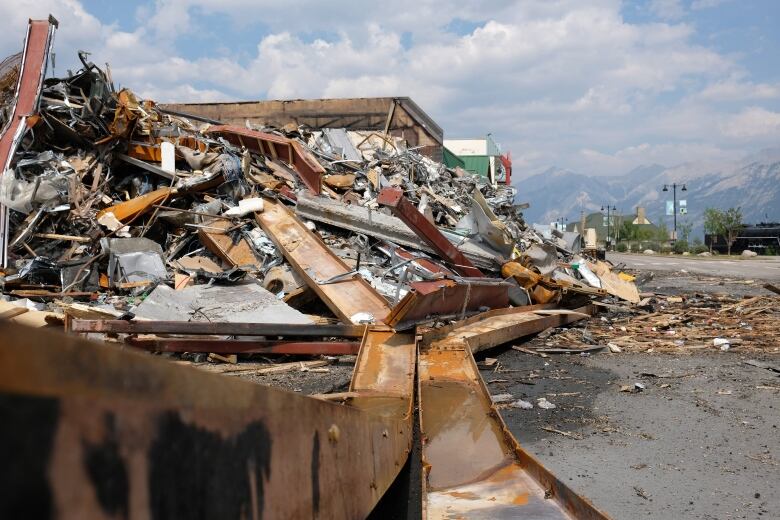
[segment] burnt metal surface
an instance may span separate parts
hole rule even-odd
[[[272,323],[195,322],[173,321],[151,321],[99,320],[86,320],[74,319],[71,323],[71,331],[81,333],[97,332],[104,333],[151,334],[213,335],[262,336],[315,337],[362,337],[365,329],[363,325],[312,325]]]
[[[405,463],[410,445],[411,420],[340,405],[167,362],[143,353],[110,348],[72,336],[0,323],[0,436],[3,462],[0,466],[0,518],[60,517],[79,518],[361,518],[366,517]]]
[[[420,348],[418,359],[418,375],[423,467],[423,517],[430,519],[472,518],[487,519],[514,518],[554,519],[607,519],[605,515],[575,493],[543,467],[539,461],[521,448],[509,431],[491,400],[490,393],[480,376],[469,344],[484,345],[496,341],[492,329],[510,329],[503,337],[507,341],[524,334],[525,329],[501,322],[498,318],[517,318],[526,314],[530,321],[552,317],[539,317],[527,309],[523,312],[499,314],[464,324],[436,337]]]
[[[6,171],[9,167],[15,151],[27,129],[27,118],[35,113],[38,107],[41,87],[45,76],[53,35],[58,23],[52,16],[47,20],[30,20],[26,37],[21,69],[17,86],[13,111],[7,124],[0,135],[0,174]],[[0,203],[0,266],[6,267],[7,261],[8,223],[8,209]]]
[[[269,354],[304,355],[350,355],[359,353],[360,342],[354,341],[289,341],[225,339],[179,338],[144,338],[128,337],[126,344],[142,349],[155,352],[194,352],[228,354],[252,353]]]
[[[426,282],[415,282],[410,284],[411,289],[395,307],[384,321],[387,325],[400,329],[412,327],[417,323],[435,317],[455,317],[464,318],[467,313],[471,314],[477,310],[506,308],[509,304],[508,293],[509,286],[496,280],[484,281],[461,280],[457,282],[453,280],[437,280]]]
[[[325,173],[325,169],[320,165],[311,153],[298,142],[281,136],[229,125],[210,126],[205,133],[225,138],[228,142],[275,158],[279,158],[291,165],[301,179],[312,192],[318,195],[321,191],[321,176]]]
[[[356,315],[369,313],[377,323],[385,318],[391,310],[386,300],[380,295],[360,276],[356,274],[344,278],[337,282],[324,284],[320,282],[348,273],[352,270],[327,247],[319,237],[311,231],[288,209],[281,203],[266,199],[264,211],[256,214],[256,218],[263,230],[282,252],[287,260],[296,271],[319,296],[332,312],[345,322],[352,322]]]
[[[461,275],[468,277],[482,277],[483,273],[472,264],[470,260],[435,227],[404,195],[400,188],[385,188],[380,193],[377,199],[378,204],[389,207],[395,216],[402,220],[415,234],[433,249],[435,253],[451,264],[451,267]]]

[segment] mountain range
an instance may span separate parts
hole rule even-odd
[[[709,207],[722,208],[741,207],[745,224],[780,220],[780,148],[765,150],[735,162],[707,163],[686,163],[671,167],[655,164],[638,167],[623,175],[615,176],[588,176],[564,169],[552,167],[539,174],[512,182],[517,189],[516,203],[528,202],[531,206],[523,212],[526,222],[547,224],[562,217],[571,222],[579,221],[581,210],[587,214],[599,211],[602,205],[616,206],[618,215],[635,214],[637,206],[645,207],[648,218],[657,225],[663,219],[671,230],[673,216],[666,216],[666,200],[672,200],[672,183],[678,183],[677,200],[687,200],[688,215],[680,215],[678,210],[678,222],[687,221],[693,224],[693,236],[701,235],[703,227],[703,211]],[[662,192],[663,185],[669,185],[669,192]],[[681,191],[680,184],[686,184],[687,191]]]

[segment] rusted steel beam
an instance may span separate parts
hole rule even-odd
[[[261,340],[234,340],[190,338],[143,338],[131,337],[126,340],[126,344],[145,350],[157,352],[194,352],[228,354],[254,353],[265,354],[309,355],[350,355],[359,353],[360,342],[354,341],[283,341]]]
[[[471,277],[482,277],[483,273],[470,262],[461,251],[444,236],[404,195],[400,188],[384,188],[376,199],[379,204],[389,207],[395,216],[399,218],[421,239],[433,249],[436,254],[450,263],[452,268],[462,276]]]
[[[26,36],[20,72],[15,95],[15,101],[10,118],[0,136],[0,175],[10,167],[15,151],[28,128],[27,119],[37,111],[40,97],[40,92],[46,70],[53,34],[58,25],[57,20],[50,16],[48,20],[30,20]],[[0,203],[0,266],[7,267],[8,224],[8,208]]]
[[[581,320],[595,313],[595,306],[589,305],[568,311],[561,309],[554,315],[537,314],[533,311],[548,312],[550,305],[545,305],[548,309],[540,309],[541,305],[509,309],[501,309],[489,311],[422,335],[422,345],[429,345],[434,342],[440,345],[450,342],[456,345],[464,343],[473,353],[503,344],[518,338],[537,333],[552,327],[558,327]]]
[[[273,158],[279,158],[290,164],[310,191],[316,194],[321,194],[321,177],[326,171],[310,152],[297,141],[280,136],[231,125],[210,126],[205,133],[222,137],[233,144]]]
[[[351,269],[339,258],[282,203],[266,199],[264,211],[256,214],[256,219],[263,230],[282,252],[286,259],[296,271],[338,317],[346,322],[352,322],[359,313],[369,313],[377,323],[390,314],[390,308],[386,300],[373,289],[363,278],[356,274],[345,277],[334,283],[321,283],[333,279],[338,276],[350,273]]]
[[[391,432],[385,432],[385,436],[391,437],[396,446],[396,451],[404,450],[407,454],[411,451],[414,383],[416,358],[416,349],[415,336],[411,334],[399,334],[387,329],[368,328],[362,341],[348,393],[358,395],[347,400],[349,405],[369,412],[398,420],[398,430]],[[393,460],[387,460],[383,463],[389,464],[400,470],[407,457],[397,457]],[[380,438],[373,441],[379,442]]]
[[[507,331],[500,336],[501,342],[508,341],[528,332],[529,328],[517,327],[517,321],[505,323],[501,321],[527,317],[525,324],[553,318],[573,318],[566,314],[542,317],[526,309],[515,313],[497,313],[481,320],[474,318],[451,329],[445,335],[431,336],[421,345],[418,358],[419,403],[423,466],[423,517],[430,519],[460,518],[541,518],[603,520],[608,518],[585,499],[579,496],[553,475],[532,455],[522,449],[509,431],[492,401],[488,390],[478,371],[472,352],[475,346],[484,347],[498,340],[494,332],[503,328]]]
[[[234,235],[227,231],[234,226],[233,222],[225,220],[207,221],[208,230],[203,228],[198,229],[198,237],[203,244],[213,253],[227,262],[232,266],[237,267],[248,266],[255,269],[259,269],[258,261],[247,239],[242,236],[235,240]],[[220,229],[225,231],[216,231]]]
[[[0,323],[0,422],[3,426],[3,462],[0,466],[0,479],[7,484],[0,495],[0,518],[47,518],[56,516],[72,518],[362,518],[367,516],[399,471],[407,457],[409,436],[397,433],[411,431],[408,421],[178,365],[131,350],[113,349],[72,336]]]
[[[387,325],[402,330],[413,326],[417,323],[437,316],[446,317],[458,317],[462,318],[480,309],[497,309],[509,306],[508,291],[508,285],[499,281],[487,282],[463,280],[458,282],[451,280],[438,280],[426,282],[415,282],[411,284],[411,289],[384,320]]]
[[[299,337],[362,337],[366,326],[358,325],[310,325],[275,323],[249,323],[161,321],[89,320],[73,319],[71,326],[72,332],[83,333],[169,334],[198,335],[272,336]]]
[[[522,449],[509,431],[492,401],[468,347],[453,349],[452,345],[441,347],[435,344],[420,351],[418,365],[420,414],[423,466],[423,517],[428,519],[463,518],[546,518],[592,520],[608,518],[585,499],[579,496],[553,475],[532,455]]]

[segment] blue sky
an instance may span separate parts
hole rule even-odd
[[[592,175],[621,174],[641,164],[733,160],[777,144],[780,137],[780,2],[773,0],[591,0],[494,0],[489,2],[424,0],[372,3],[342,0],[285,2],[245,0],[163,0],[140,2],[57,0],[0,0],[5,29],[0,36],[0,53],[9,54],[20,48],[27,18],[54,14],[61,22],[56,41],[57,73],[77,65],[76,50],[90,50],[96,64],[110,63],[115,81],[157,101],[198,101],[279,98],[410,95],[443,127],[448,137],[476,136],[491,132],[513,155],[518,173],[524,177],[553,165]]]

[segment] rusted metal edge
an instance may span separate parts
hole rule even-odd
[[[319,236],[311,231],[281,202],[265,199],[264,211],[256,214],[256,220],[263,230],[281,251],[286,259],[311,289],[313,289],[334,314],[346,322],[350,322],[362,313],[368,313],[377,321],[384,319],[391,310],[386,300],[380,295],[359,275],[347,276],[337,283],[324,284],[320,282],[350,273],[351,269],[326,246]]]
[[[470,262],[466,256],[439,231],[404,195],[400,188],[385,188],[378,195],[377,202],[381,205],[389,207],[394,215],[403,221],[415,234],[432,248],[436,254],[448,262],[453,269],[463,276],[470,277],[482,277],[483,273]]]
[[[415,282],[411,284],[411,289],[392,310],[384,321],[389,326],[394,327],[398,330],[404,330],[413,327],[418,323],[437,316],[445,317],[456,316],[462,318],[480,309],[486,308],[491,309],[503,308],[509,305],[508,291],[509,285],[503,283],[499,280],[488,283],[478,281],[460,280],[446,280]]]
[[[212,335],[259,336],[312,337],[363,337],[365,325],[314,325],[271,323],[194,322],[172,321],[154,321],[148,320],[136,321],[114,320],[88,320],[74,319],[71,323],[71,331],[79,333],[102,333]]]
[[[605,520],[609,517],[598,510],[586,499],[578,495],[546,469],[539,460],[521,448],[510,432],[490,397],[490,393],[480,375],[470,349],[465,346],[459,350],[421,349],[419,355],[420,428],[423,441],[423,518],[432,519],[457,518],[563,518],[583,520]]]
[[[26,119],[36,111],[39,103],[41,88],[46,72],[53,34],[58,25],[57,20],[50,15],[48,20],[29,20],[22,60],[21,68],[16,88],[14,108],[9,120],[0,137],[0,176],[8,169],[18,146],[27,129]],[[4,205],[0,204],[0,266],[7,267],[9,211]]]
[[[594,310],[589,306],[576,309],[577,313],[538,317],[531,312],[518,313],[495,312],[490,316],[465,320],[443,337],[439,336],[421,347],[418,356],[418,383],[424,476],[422,493],[424,518],[563,518],[592,520],[609,518],[561,482],[534,457],[521,448],[506,426],[494,404],[473,358],[474,347],[485,348],[540,330],[553,319],[574,321],[583,317],[584,312]],[[502,322],[505,330],[495,330]]]
[[[125,343],[134,347],[155,352],[179,352],[233,354],[247,354],[251,353],[268,354],[309,355],[350,355],[358,353],[360,345],[358,341],[289,341],[255,340],[184,338],[146,338],[128,337]]]
[[[74,336],[0,323],[0,421],[4,430],[4,460],[0,468],[0,478],[9,484],[0,496],[0,517],[14,518],[66,516],[75,518],[120,517],[187,518],[362,518],[367,516],[404,464],[409,446],[395,434],[408,428],[404,421],[277,389],[174,364],[133,350],[112,349]]]
[[[454,330],[465,325],[479,322],[491,317],[521,313],[532,313],[537,310],[544,310],[557,308],[556,304],[535,304],[531,305],[490,310],[452,323],[432,330],[422,331],[421,338],[421,345],[428,345],[433,341],[445,336]]]
[[[326,171],[312,154],[297,141],[280,136],[231,125],[216,125],[208,128],[205,132],[207,134],[220,136],[235,145],[275,158],[280,158],[290,164],[307,187],[315,194],[321,194],[321,177]]]

